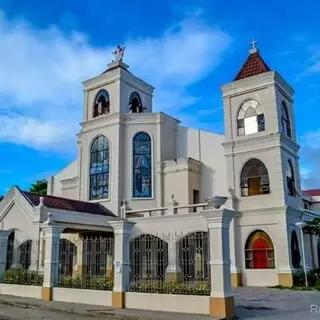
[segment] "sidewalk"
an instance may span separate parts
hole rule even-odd
[[[208,316],[190,315],[151,311],[146,311],[123,309],[114,309],[106,307],[59,302],[53,301],[47,302],[40,300],[34,299],[0,295],[0,320],[18,320],[22,319],[27,320],[67,320],[71,319],[84,320],[145,320],[210,320],[214,319]]]

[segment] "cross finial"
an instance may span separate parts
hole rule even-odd
[[[252,47],[252,49],[256,49],[257,40],[252,40],[250,43]]]
[[[258,41],[256,40],[252,40],[250,43],[251,47],[249,51],[250,54],[254,53],[258,51],[258,49],[256,45]]]

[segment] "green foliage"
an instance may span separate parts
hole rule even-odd
[[[142,282],[137,282],[130,285],[130,291],[139,292],[155,293],[164,294],[173,294],[194,295],[210,295],[210,286],[208,282],[186,283],[164,282],[159,281],[149,282],[144,282],[140,281]]]
[[[32,184],[30,188],[30,192],[36,193],[37,194],[41,196],[45,196],[47,193],[47,182],[44,178],[43,180],[38,180],[34,183]]]
[[[308,222],[306,227],[304,228],[304,232],[312,234],[319,236],[320,236],[320,218],[316,217],[318,218],[314,218],[314,220],[310,222]]]
[[[311,271],[307,272],[308,285],[311,287],[319,287],[320,289],[320,268],[319,268]],[[295,273],[294,272],[293,278],[294,286],[297,287],[305,287],[305,278],[304,271],[300,270]]]
[[[42,286],[43,282],[43,275],[37,271],[26,270],[22,269],[10,269],[6,271],[5,270],[3,282],[8,284],[12,284],[29,285]]]
[[[1,194],[0,196],[0,201],[4,198]]]
[[[83,289],[104,290],[112,290],[113,288],[113,280],[105,277],[88,277],[88,278],[77,276],[63,276],[60,278],[59,285],[60,287],[73,288]]]

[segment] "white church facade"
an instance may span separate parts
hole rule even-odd
[[[42,223],[50,218],[64,226],[60,233],[61,237],[75,243],[90,233],[112,238],[113,230],[109,223],[123,219],[135,224],[128,234],[130,241],[130,271],[141,278],[146,274],[154,281],[188,279],[200,277],[202,282],[211,275],[206,266],[210,260],[207,246],[208,236],[208,225],[203,215],[212,196],[217,194],[222,200],[222,208],[234,213],[230,226],[230,244],[227,249],[230,257],[231,281],[233,286],[292,286],[294,271],[301,267],[301,234],[295,223],[302,220],[309,221],[318,216],[317,199],[302,192],[300,182],[299,160],[293,102],[294,90],[280,74],[267,66],[257,49],[253,48],[234,80],[222,86],[225,135],[180,126],[179,120],[161,112],[153,112],[153,87],[131,73],[121,56],[111,63],[105,72],[84,82],[83,118],[77,138],[78,155],[76,160],[60,172],[48,179],[48,195],[42,198],[13,187],[0,204],[0,223],[5,235],[21,241],[37,238],[36,254],[43,255],[43,236]],[[319,268],[319,246],[317,238],[303,234],[307,269]],[[77,257],[71,262],[73,270],[82,271],[84,264],[82,258]],[[107,260],[106,269],[114,267]],[[149,249],[149,255],[141,252]],[[151,243],[151,239],[161,239]]]

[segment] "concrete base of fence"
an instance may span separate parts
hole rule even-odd
[[[1,283],[0,286],[0,294],[6,295],[10,295],[15,296],[33,298],[40,299],[42,295],[42,287],[40,286],[19,285],[11,284],[7,284]]]
[[[209,315],[209,296],[182,295],[170,294],[142,293],[134,292],[126,292],[126,308],[131,309],[136,309],[154,311],[162,311],[182,313],[190,314],[194,314]]]
[[[293,285],[293,277],[292,273],[279,273],[278,276],[279,281],[279,285],[286,287],[292,287]]]
[[[115,308],[125,308],[126,306],[125,301],[126,297],[126,293],[124,292],[112,292],[112,307]]]
[[[42,287],[41,296],[42,300],[47,301],[51,301],[53,296],[53,288],[51,287]]]
[[[75,303],[81,303],[85,304],[102,306],[111,307],[112,305],[112,291],[97,290],[85,289],[54,287],[53,290],[53,300],[55,301]]]
[[[165,277],[167,282],[177,282],[177,283],[181,281],[181,273],[175,272],[166,272]]]
[[[235,297],[232,296],[228,297],[210,297],[209,304],[209,308],[210,316],[214,317],[221,318],[228,320],[234,319],[235,315],[235,307],[234,298]]]
[[[232,287],[237,287],[242,286],[242,273],[240,272],[236,272],[238,273],[231,273],[231,283]]]

